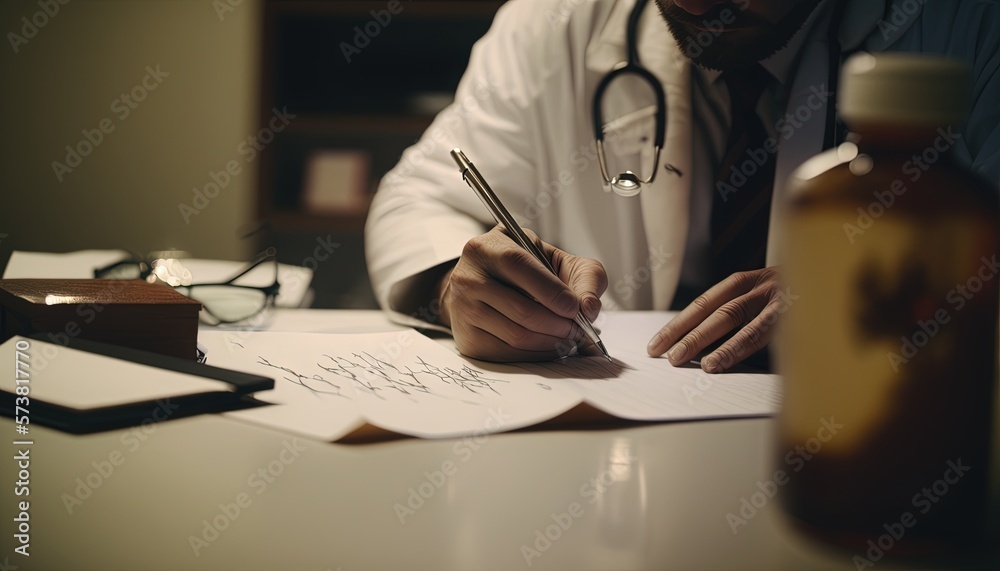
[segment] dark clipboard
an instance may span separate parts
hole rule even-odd
[[[224,382],[230,386],[231,390],[200,393],[168,398],[169,406],[155,400],[147,400],[106,407],[78,409],[50,403],[30,397],[30,422],[76,434],[82,434],[129,427],[148,422],[159,422],[206,413],[215,413],[267,405],[252,398],[252,393],[273,389],[275,380],[258,375],[229,370],[175,357],[81,339],[69,339],[65,346],[72,349],[152,367]],[[15,394],[0,390],[0,415],[15,417]],[[26,338],[45,343],[52,343],[42,334],[33,334]],[[159,409],[161,414],[153,414]]]

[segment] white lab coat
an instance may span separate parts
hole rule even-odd
[[[641,19],[638,49],[642,63],[663,83],[668,101],[666,141],[660,163],[673,165],[675,171],[661,170],[654,184],[646,186],[638,197],[627,198],[604,192],[591,127],[591,100],[599,80],[625,57],[625,28],[634,0],[513,0],[501,8],[490,31],[476,45],[453,105],[438,116],[418,144],[405,151],[399,164],[383,180],[373,202],[366,229],[367,260],[377,299],[396,321],[413,324],[426,320],[429,308],[401,307],[398,302],[413,276],[459,256],[465,243],[494,225],[485,207],[463,181],[448,151],[461,146],[522,225],[535,231],[545,240],[573,254],[600,259],[609,273],[609,288],[603,299],[606,308],[667,309],[679,281],[688,227],[691,157],[691,63],[682,55],[652,1]],[[845,52],[899,50],[941,53],[973,61],[977,98],[970,126],[955,152],[994,181],[1000,180],[1000,0],[851,0],[840,34]],[[610,169],[650,169],[653,111],[647,91],[610,88],[605,109]],[[788,173],[821,150],[826,124],[826,104],[812,112],[783,144],[778,156],[774,206],[781,205]],[[828,74],[825,30],[816,30],[825,40],[806,43],[789,97],[788,110],[816,108],[816,91],[826,89]],[[774,224],[779,211],[773,211],[768,253],[770,261],[781,238]]]

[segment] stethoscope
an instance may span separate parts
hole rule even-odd
[[[654,182],[659,169],[659,161],[665,139],[666,121],[666,99],[663,87],[654,75],[640,64],[637,46],[638,24],[648,0],[637,0],[630,14],[627,25],[627,60],[620,63],[599,82],[594,95],[592,106],[593,126],[599,165],[606,193],[612,191],[621,196],[630,197],[639,194],[643,186]],[[605,133],[602,105],[605,92],[613,81],[625,75],[639,76],[651,89],[656,99],[656,125],[653,146],[653,168],[648,177],[642,178],[641,174],[628,170],[612,177],[608,168],[604,146]],[[846,8],[845,0],[835,0],[834,12],[828,31],[829,43],[828,84],[833,95],[827,106],[826,129],[824,140],[824,149],[831,148],[844,140],[845,129],[836,117],[836,99],[839,80],[839,69],[844,57],[839,39],[839,32]],[[668,170],[680,175],[676,169],[667,165]]]

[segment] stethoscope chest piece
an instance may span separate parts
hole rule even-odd
[[[617,195],[625,197],[633,197],[640,193],[643,181],[636,174],[631,171],[626,171],[614,177],[610,181],[610,188]]]

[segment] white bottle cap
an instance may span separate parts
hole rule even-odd
[[[968,115],[971,96],[971,69],[963,62],[947,58],[899,52],[874,55],[864,53],[853,56],[846,62],[842,71],[838,108],[839,113],[848,124],[857,123],[899,124],[935,127],[944,127],[962,124]]]

